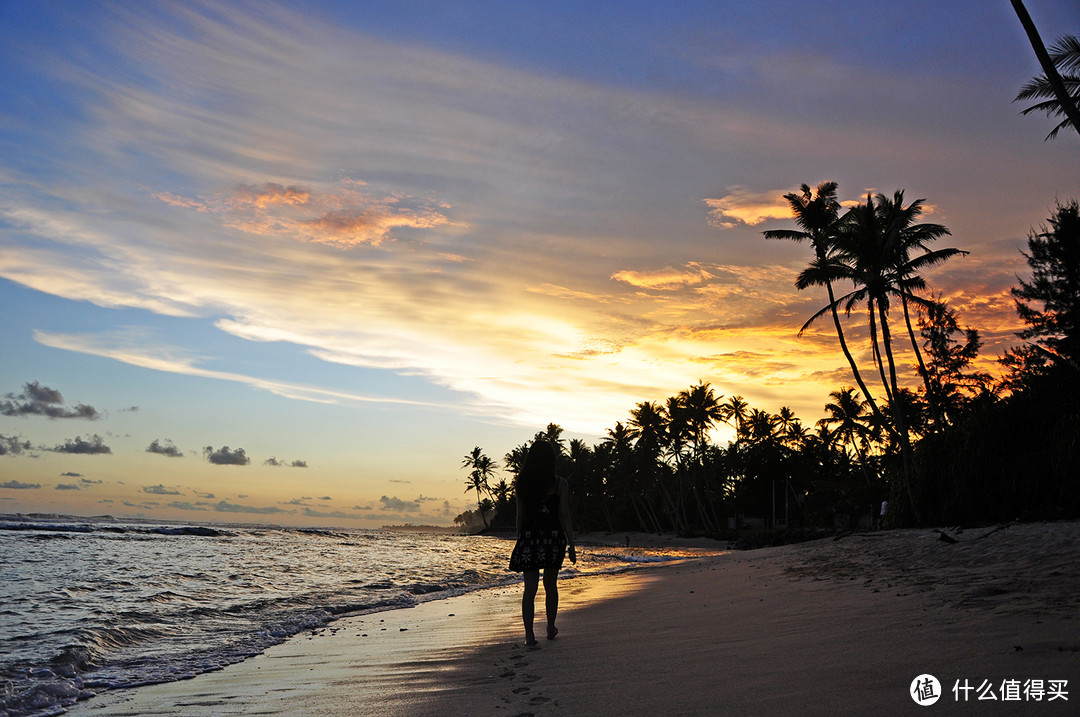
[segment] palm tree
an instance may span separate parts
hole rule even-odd
[[[821,420],[826,427],[835,426],[834,434],[852,447],[857,456],[867,482],[871,482],[867,468],[866,453],[873,432],[867,424],[867,404],[857,397],[853,388],[844,387],[829,394],[831,401],[824,406],[827,417]]]
[[[635,441],[634,448],[636,459],[636,466],[639,477],[633,503],[637,511],[640,497],[640,509],[652,522],[657,532],[660,532],[659,520],[647,494],[651,494],[657,488],[669,507],[674,506],[665,485],[659,480],[661,465],[661,454],[665,444],[665,430],[667,418],[664,408],[657,403],[649,402],[640,402],[631,412],[631,416],[628,423]]]
[[[921,272],[963,252],[954,248],[929,250],[929,242],[950,232],[942,225],[913,223],[921,212],[923,199],[904,207],[902,190],[897,190],[891,199],[882,194],[871,197],[847,213],[837,237],[836,252],[827,262],[812,265],[799,275],[796,285],[800,289],[829,281],[850,280],[855,288],[815,314],[804,324],[804,329],[825,313],[842,304],[848,313],[858,305],[865,304],[868,316],[872,348],[885,393],[892,408],[893,425],[889,431],[900,441],[904,475],[910,504],[917,520],[921,520],[910,490],[910,469],[911,445],[901,401],[895,400],[900,393],[889,315],[891,297],[925,307],[935,303],[919,295],[927,286]],[[909,334],[917,349],[917,341],[909,321]],[[914,249],[922,249],[923,253],[911,258]]]
[[[490,494],[489,479],[493,477],[497,464],[484,454],[479,446],[475,446],[470,453],[466,454],[462,463],[462,467],[472,469],[466,484],[466,493],[472,490],[476,491],[478,508],[486,530],[489,526],[484,511],[484,493]]]
[[[555,451],[558,458],[564,456],[564,439],[560,438],[564,430],[559,424],[549,423],[546,427],[545,431],[539,432],[535,435],[535,440],[544,440],[551,444]]]
[[[1080,77],[1074,74],[1061,75],[1058,70],[1059,65],[1066,73],[1080,69],[1080,40],[1075,36],[1066,36],[1051,48],[1052,52],[1048,53],[1034,24],[1021,0],[1012,0],[1012,4],[1027,35],[1044,73],[1024,86],[1014,101],[1038,98],[1052,98],[1024,110],[1023,114],[1038,110],[1046,112],[1049,117],[1065,117],[1047,136],[1047,140],[1054,138],[1062,127],[1071,126],[1080,133]]]
[[[836,243],[842,224],[839,212],[841,206],[837,199],[837,182],[827,181],[817,185],[815,197],[808,184],[801,184],[801,194],[790,193],[783,196],[788,200],[800,230],[771,230],[763,232],[766,239],[779,239],[800,242],[809,240],[815,252],[815,263],[826,266],[836,250]],[[842,351],[848,363],[857,384],[874,412],[879,412],[873,396],[867,387],[847,343],[837,309],[832,280],[826,275],[822,283],[826,287],[834,325]],[[809,326],[809,322],[799,331],[800,336]]]
[[[777,425],[778,419],[774,416],[766,411],[759,409],[752,409],[748,419],[747,428],[751,442],[755,444],[760,444],[772,441],[776,438]]]
[[[930,250],[928,243],[950,232],[944,226],[936,224],[915,224],[914,220],[921,214],[924,199],[916,200],[905,208],[903,190],[897,190],[891,199],[882,194],[867,197],[867,201],[846,213],[836,244],[837,250],[826,262],[813,264],[800,273],[795,285],[800,289],[842,280],[850,280],[856,288],[816,313],[804,324],[803,331],[824,314],[843,306],[848,313],[858,305],[866,302],[873,352],[887,397],[898,388],[895,376],[895,361],[892,355],[892,338],[888,318],[891,297],[899,299],[902,305],[912,304],[929,310],[935,302],[920,295],[927,287],[922,271],[966,252],[953,248]],[[917,356],[921,357],[914,328],[906,314],[908,333]],[[912,258],[914,249],[920,249],[924,252]],[[885,360],[888,360],[889,378],[886,377]],[[880,327],[881,339],[876,334]]]
[[[721,402],[722,396],[717,396],[709,384],[700,381],[698,384],[679,393],[678,397],[681,404],[686,413],[686,419],[689,426],[689,435],[694,445],[695,456],[700,454],[708,440],[707,434],[715,425],[719,421],[724,419],[725,411]]]
[[[743,436],[748,415],[749,404],[740,396],[733,394],[723,406],[725,413],[724,421],[732,424],[736,432],[736,445]]]

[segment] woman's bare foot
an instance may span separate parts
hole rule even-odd
[[[549,626],[547,630],[547,640],[554,640],[558,634],[559,630],[554,626]]]
[[[531,647],[536,646],[538,643],[533,633],[526,633],[526,639],[525,643],[526,647]]]

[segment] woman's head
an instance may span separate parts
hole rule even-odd
[[[556,480],[555,468],[556,464],[556,457],[555,452],[551,444],[543,440],[535,440],[531,446],[523,466],[517,477],[516,484],[516,489],[518,497],[523,500],[527,508],[531,508],[539,503],[551,489]]]

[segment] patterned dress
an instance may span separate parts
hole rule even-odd
[[[564,559],[567,546],[567,539],[559,520],[560,494],[556,492],[544,498],[535,514],[526,516],[510,559],[509,570],[516,572],[560,568]]]

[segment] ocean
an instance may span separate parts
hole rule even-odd
[[[349,530],[179,524],[59,517],[8,516],[0,516],[0,717],[39,717],[62,714],[67,706],[104,691],[189,678],[246,659],[301,632],[320,628],[341,617],[410,607],[419,603],[519,581],[521,576],[506,569],[512,543],[501,538],[403,530]],[[567,562],[562,577],[592,573],[615,572],[706,554],[712,551],[629,548],[581,544],[576,567]]]

